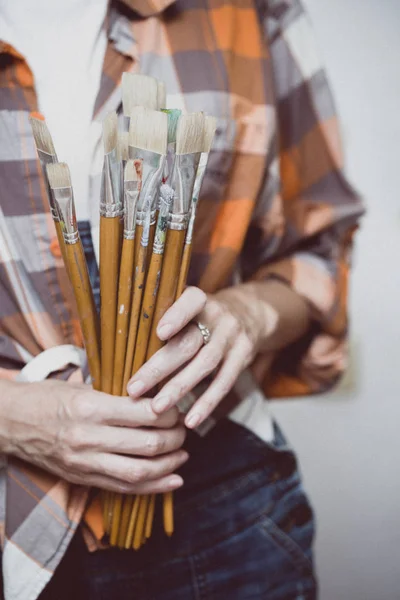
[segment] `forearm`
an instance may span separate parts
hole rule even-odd
[[[299,295],[283,282],[273,279],[265,281],[250,282],[222,290],[216,294],[216,298],[231,307],[234,311],[242,314],[245,329],[250,332],[254,332],[254,337],[257,341],[257,351],[262,352],[275,352],[289,345],[304,335],[308,329],[310,322],[310,309],[306,300]]]
[[[10,454],[13,450],[13,447],[11,437],[11,422],[15,407],[20,401],[22,396],[25,392],[23,384],[4,379],[0,379],[0,453]]]

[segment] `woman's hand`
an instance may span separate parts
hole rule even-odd
[[[239,375],[253,360],[272,323],[276,321],[271,308],[270,315],[260,312],[260,306],[249,306],[247,293],[239,286],[209,297],[196,287],[187,288],[183,294],[165,314],[160,321],[157,332],[160,339],[167,342],[135,375],[128,384],[128,392],[132,398],[138,398],[178,371],[162,388],[152,401],[153,410],[160,414],[174,406],[205,377],[218,370],[213,381],[203,395],[199,398],[186,416],[185,423],[188,428],[195,428],[208,417],[233,386]],[[195,319],[210,328],[211,336],[209,341],[206,345],[197,324],[191,323]]]
[[[165,492],[180,487],[183,482],[180,476],[173,474],[189,457],[181,448],[185,438],[185,429],[179,422],[179,412],[175,407],[159,416],[154,412],[149,399],[143,399],[133,403],[129,398],[113,396],[92,390],[89,386],[52,380],[34,384],[14,383],[0,380],[0,450],[34,464],[72,483],[125,493],[137,494]]]

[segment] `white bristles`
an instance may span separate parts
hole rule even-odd
[[[135,166],[135,161],[133,160],[128,160],[125,167],[124,178],[125,181],[137,181],[138,177],[137,172]]]
[[[104,152],[107,154],[113,150],[117,148],[118,140],[118,118],[116,112],[110,112],[105,118],[103,122],[103,136]]]
[[[178,123],[176,135],[176,154],[189,154],[198,152],[202,152],[203,144],[204,120],[204,114],[200,112],[181,116]]]
[[[61,188],[72,187],[70,173],[68,165],[65,163],[56,163],[52,164],[48,164],[46,168],[47,168],[47,173],[50,186],[53,189]]]
[[[157,97],[158,110],[167,108],[166,107],[166,87],[164,82],[158,80]]]
[[[37,149],[48,154],[52,155],[56,155],[56,153],[52,138],[46,123],[44,120],[38,119],[34,117],[29,117],[34,137],[35,142]]]
[[[202,152],[210,153],[210,152],[217,125],[216,118],[212,116],[205,116],[204,128],[203,139]]]
[[[154,110],[158,110],[158,82],[155,78],[145,75],[124,72],[122,76],[122,94],[123,112],[126,117],[130,117],[134,107],[139,106],[144,106]]]
[[[127,132],[119,132],[118,137],[118,158],[125,161],[128,160],[129,156],[129,133]]]
[[[129,141],[129,146],[154,152],[160,154],[166,154],[168,127],[168,119],[165,113],[149,109],[143,106],[133,108],[130,118]]]

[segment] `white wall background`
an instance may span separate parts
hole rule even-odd
[[[320,600],[400,600],[400,252],[400,0],[305,0],[315,26],[318,42],[329,73],[342,123],[350,179],[365,197],[369,212],[357,241],[351,303],[353,360],[349,376],[340,390],[329,396],[303,401],[291,401],[273,404],[274,412],[299,454],[306,485],[312,497],[318,520],[316,556],[321,585]]]

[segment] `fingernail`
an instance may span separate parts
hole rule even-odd
[[[192,429],[199,425],[199,424],[201,420],[201,416],[198,413],[196,414],[197,413],[193,414],[187,419],[186,423],[187,427]]]
[[[157,334],[160,339],[167,339],[171,333],[173,328],[172,327],[170,324],[167,324],[163,325],[157,329]]]
[[[160,396],[162,397],[155,398],[152,403],[153,405],[153,409],[157,412],[161,412],[165,410],[170,406],[171,402],[171,398],[168,396]]]
[[[129,395],[133,396],[137,396],[141,394],[145,389],[145,385],[142,381],[138,380],[140,381],[135,381],[132,383],[128,385],[127,390]]]
[[[183,485],[183,480],[180,476],[176,475],[170,477],[167,484],[170,489],[174,488],[174,489]]]
[[[189,459],[189,455],[186,451],[182,451],[181,454],[181,455],[183,462],[185,462]]]

